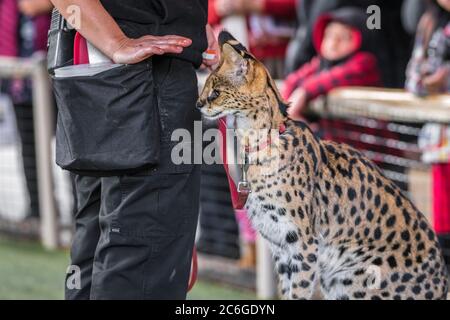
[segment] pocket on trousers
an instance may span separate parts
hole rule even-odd
[[[56,163],[64,169],[88,175],[101,176],[114,175],[153,166],[159,162],[160,144],[160,125],[158,108],[155,96],[155,91],[151,59],[141,63],[133,65],[125,65],[91,76],[60,78],[54,78],[53,83],[58,109],[58,117],[56,139]]]
[[[113,225],[122,235],[140,238],[162,239],[178,237],[186,232],[192,216],[191,212],[193,207],[190,190],[195,189],[190,186],[190,181],[192,169],[187,166],[178,172],[171,174],[156,171],[145,176],[141,175],[125,175],[120,177],[120,188],[122,196],[120,208],[114,220]]]

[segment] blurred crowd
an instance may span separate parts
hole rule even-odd
[[[450,0],[262,0],[209,0],[209,23],[218,30],[222,28],[222,22],[230,16],[244,16],[247,29],[249,50],[266,65],[274,78],[285,79],[282,92],[285,99],[291,102],[289,113],[291,118],[303,120],[309,102],[318,97],[325,95],[335,88],[345,86],[364,86],[392,88],[403,88],[419,96],[448,92],[450,88],[449,42],[450,38]],[[0,0],[0,56],[29,57],[37,51],[45,50],[52,6],[49,0]],[[39,216],[34,142],[30,82],[21,80],[12,79],[0,81],[1,93],[9,95],[13,102],[21,139],[24,168],[30,199],[29,217]],[[434,194],[434,224],[444,248],[450,249],[450,166],[446,160],[433,162]],[[253,266],[255,253],[254,246],[255,236],[243,212],[237,212],[238,221],[249,248],[243,264]],[[369,28],[368,17],[379,19],[379,27]],[[378,17],[376,11],[367,12],[367,8],[375,4],[380,9]],[[436,147],[442,146],[445,135],[433,141]],[[437,130],[446,131],[441,125]]]

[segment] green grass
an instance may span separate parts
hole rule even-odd
[[[225,286],[219,286],[219,285],[206,282],[198,281],[188,296],[188,300],[255,300],[257,296],[253,293],[244,291],[239,291],[229,288]]]
[[[0,299],[30,299],[34,300],[47,299],[63,299],[64,281],[65,270],[68,264],[68,251],[46,251],[37,243],[0,238]],[[189,295],[188,299],[256,299],[255,295],[251,293],[239,291],[215,284],[199,281]]]
[[[0,299],[63,299],[65,269],[68,264],[68,253],[64,251],[49,252],[44,250],[37,244],[30,242],[15,241],[3,239],[0,239]]]

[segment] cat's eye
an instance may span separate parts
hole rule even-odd
[[[211,102],[219,97],[220,93],[219,91],[215,90],[213,90],[210,95],[209,95],[207,99],[209,103],[210,102]]]

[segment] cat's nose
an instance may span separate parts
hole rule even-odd
[[[196,104],[196,108],[200,110],[201,109],[204,107],[205,103],[200,100],[198,100]]]

